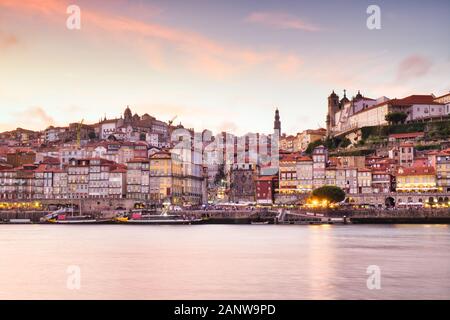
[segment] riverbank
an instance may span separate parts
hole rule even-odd
[[[450,210],[445,210],[434,211],[426,210],[388,210],[366,211],[356,210],[352,211],[348,210],[319,211],[287,210],[257,210],[190,210],[176,211],[169,213],[176,215],[188,217],[195,219],[202,219],[204,224],[350,224],[450,224]],[[41,223],[41,218],[48,214],[48,211],[0,211],[0,223],[14,224],[22,224],[29,223],[36,224]],[[114,223],[115,212],[108,212],[100,212],[92,214],[92,219],[102,220],[102,223]]]

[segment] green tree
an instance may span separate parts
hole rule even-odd
[[[343,138],[339,143],[339,147],[344,148],[346,148],[352,144],[350,140],[347,138]]]
[[[306,148],[305,153],[310,154],[312,154],[313,150],[320,145],[323,145],[323,142],[320,140],[316,140],[318,141],[310,142],[308,145],[307,150]]]
[[[218,186],[219,185],[222,183],[222,180],[225,180],[226,177],[224,168],[224,164],[220,164],[218,168],[218,171],[215,176],[214,180],[214,184]]]
[[[406,113],[402,112],[391,112],[387,114],[386,113],[385,120],[391,124],[398,124],[402,123],[403,124],[408,116]]]
[[[345,198],[345,192],[340,188],[336,186],[328,185],[324,186],[323,186],[316,189],[312,192],[312,196],[319,199],[320,200],[327,200],[331,203],[342,202]]]
[[[96,139],[96,135],[94,131],[90,131],[88,135],[89,139],[92,140]]]

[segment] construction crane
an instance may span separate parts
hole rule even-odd
[[[177,115],[175,116],[170,120],[169,119],[168,123],[170,127],[174,121],[177,117]]]
[[[77,128],[77,145],[79,149],[81,145],[81,130],[84,120],[83,118],[78,125]]]

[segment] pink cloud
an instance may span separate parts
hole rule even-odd
[[[397,75],[397,79],[405,81],[410,79],[419,77],[427,74],[431,68],[432,64],[431,60],[426,57],[417,54],[413,55],[407,57],[401,61],[398,67]]]
[[[188,30],[170,27],[155,23],[136,20],[128,17],[107,12],[102,12],[89,8],[81,7],[82,23],[81,31],[96,37],[104,37],[107,30],[106,36],[129,40],[133,36],[136,45],[144,55],[149,55],[149,64],[156,69],[163,69],[178,62],[192,71],[206,74],[215,78],[222,78],[238,74],[252,67],[259,67],[264,66],[278,73],[287,70],[292,73],[292,68],[277,67],[278,61],[286,61],[301,60],[300,57],[293,58],[293,54],[287,54],[277,51],[260,51],[228,43],[222,43],[209,38],[199,33]],[[56,23],[61,23],[61,15],[65,14],[68,2],[52,0],[45,0],[39,1],[35,0],[23,1],[0,0],[0,6],[28,13],[40,15]],[[176,61],[172,60],[170,64],[166,63],[165,58],[166,54],[176,53]]]
[[[312,32],[319,31],[318,27],[311,24],[307,23],[299,18],[294,16],[287,13],[279,12],[253,12],[246,17],[245,21],[253,23],[257,23],[261,24],[278,29],[290,29],[307,31]]]
[[[14,129],[18,126],[24,126],[29,129],[34,130],[41,130],[46,127],[50,125],[55,125],[55,121],[45,110],[45,109],[39,106],[32,106],[34,107],[29,107],[22,111],[18,112],[12,113],[13,119],[8,123],[0,123],[0,130],[10,130]]]
[[[18,39],[15,35],[9,34],[6,33],[0,30],[0,48],[4,49],[15,45],[18,43]]]

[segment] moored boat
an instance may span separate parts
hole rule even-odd
[[[186,225],[203,223],[204,219],[184,215],[170,214],[157,214],[143,215],[138,213],[134,213],[130,216],[120,216],[115,218],[115,221],[119,223],[136,224],[143,224],[147,225],[152,224],[158,225],[165,224]]]
[[[114,222],[110,219],[99,219],[91,215],[74,215],[73,209],[69,208],[62,208],[58,210],[50,213],[43,217],[41,220],[42,223],[63,224],[69,225],[76,224],[98,224],[110,223]]]

